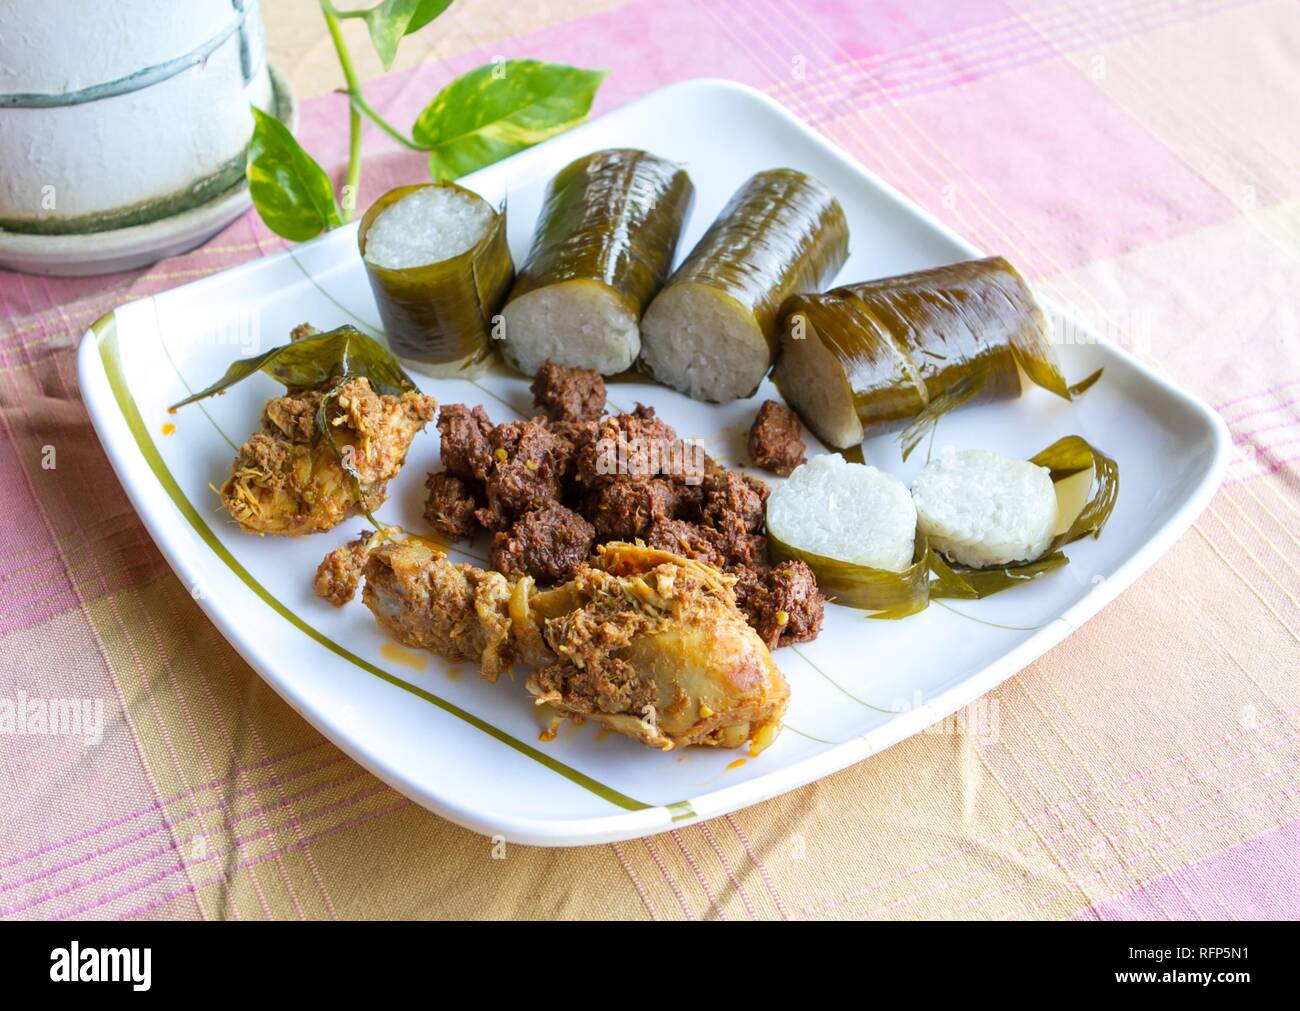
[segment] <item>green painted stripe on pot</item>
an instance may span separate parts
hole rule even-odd
[[[240,21],[238,30],[239,35],[241,70],[245,85],[251,82],[259,68],[254,65],[254,58],[250,42],[246,12],[246,0],[232,0],[233,6],[239,12]]]
[[[148,224],[181,214],[223,198],[245,184],[246,151],[241,151],[206,178],[179,191],[124,207],[67,218],[50,217],[33,219],[0,218],[0,230],[20,234],[45,235],[87,235]],[[293,102],[287,86],[272,66],[268,71],[272,87],[272,106],[276,118],[292,128]]]
[[[632,811],[645,810],[654,806],[632,798],[530,746],[463,709],[370,663],[337,643],[303,620],[275,597],[242,566],[216,536],[184,493],[167,466],[149,434],[125,379],[118,346],[115,315],[111,312],[92,324],[103,366],[117,405],[146,463],[181,514],[204,542],[231,571],[268,606],[305,635],[362,670],[439,708],[595,795],[622,809]],[[680,804],[668,808],[675,810]]]
[[[115,80],[103,82],[73,91],[57,93],[20,93],[0,94],[0,108],[54,108],[78,105],[131,93],[160,83],[201,64],[237,32],[241,30],[246,16],[244,10],[238,9],[234,21],[220,32],[189,52],[159,64],[140,69]]]
[[[42,235],[90,234],[146,224],[178,214],[210,202],[244,183],[246,155],[241,151],[208,176],[180,190],[119,208],[70,217],[47,217],[32,219],[0,218],[0,230],[16,233]]]

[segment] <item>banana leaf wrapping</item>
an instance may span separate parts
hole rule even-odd
[[[560,285],[586,305],[592,293],[581,289],[595,286],[611,297],[606,301],[623,314],[630,344],[622,358],[608,371],[622,371],[631,365],[640,347],[639,325],[643,311],[668,277],[682,227],[694,201],[694,186],[682,166],[637,149],[613,149],[594,152],[567,165],[549,182],[529,253],[507,299],[507,326],[503,354],[514,367],[531,374],[544,356],[539,348],[554,345],[562,364],[591,367],[582,357],[564,361],[564,350],[575,335],[550,333],[550,326],[529,326],[519,314],[518,300],[540,290]]]
[[[614,149],[594,152],[569,164],[552,179],[546,194],[530,252],[510,291],[510,301],[546,285],[577,279],[595,281],[615,289],[637,317],[668,277],[680,232],[694,199],[694,186],[683,167],[640,150]]]
[[[1100,370],[1071,387],[1063,376],[1050,343],[1050,324],[1021,275],[1002,257],[992,257],[836,288],[826,293],[791,297],[783,307],[782,353],[773,377],[785,397],[823,442],[841,450],[874,435],[903,428],[904,457],[943,414],[959,405],[1019,397],[1022,373],[1039,386],[1069,401],[1084,391],[1100,376]]]
[[[362,217],[357,242],[392,351],[423,372],[441,377],[470,377],[487,364],[493,352],[492,317],[499,311],[515,274],[507,242],[505,210],[493,211],[489,231],[469,250],[440,262],[414,267],[395,269],[378,266],[365,259],[367,233],[380,214],[394,203],[419,190],[430,186],[454,189],[477,202],[486,203],[482,197],[449,181],[394,188],[379,198]]]
[[[650,307],[642,327],[644,368],[658,379],[699,399],[721,401],[751,395],[768,371],[779,347],[782,304],[794,293],[818,290],[832,279],[847,259],[849,231],[841,204],[823,184],[799,171],[783,168],[760,172],[748,180],[732,197]],[[697,320],[708,320],[706,330],[715,318],[719,323],[700,339],[706,344],[696,352],[683,337]],[[700,355],[710,365],[699,369]]]
[[[783,541],[778,532],[767,529],[769,550],[774,561],[802,560],[813,570],[822,591],[836,603],[871,612],[871,618],[896,619],[923,611],[932,599],[981,599],[1029,581],[1069,564],[1061,548],[1086,536],[1099,537],[1118,499],[1119,471],[1117,462],[1078,436],[1066,436],[1031,458],[1032,463],[1048,468],[1056,485],[1082,472],[1091,472],[1091,481],[1086,500],[1068,527],[1054,538],[1042,557],[1024,563],[978,569],[952,565],[930,547],[924,535],[918,532],[911,566],[899,572],[859,565],[804,551]]]
[[[789,560],[805,562],[814,572],[818,587],[833,603],[872,612],[875,617],[901,618],[922,611],[928,606],[932,552],[929,548],[924,535],[918,535],[911,565],[900,572],[867,566],[827,557],[791,546],[769,528],[768,533],[769,554],[776,563]]]

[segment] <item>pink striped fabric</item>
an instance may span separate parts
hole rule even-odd
[[[489,863],[489,843],[426,814],[355,766],[275,697],[216,634],[145,535],[93,437],[75,385],[74,347],[89,324],[116,305],[284,248],[252,213],[200,248],[140,271],[80,280],[0,273],[0,901],[8,918],[319,918],[375,916],[598,916],[698,919],[877,917],[1296,917],[1300,911],[1300,331],[1298,216],[1300,9],[1282,0],[975,0],[957,5],[939,0],[577,0],[576,4],[474,0],[402,44],[419,62],[367,84],[367,97],[394,122],[407,123],[450,76],[494,58],[526,56],[610,68],[595,113],[692,76],[726,76],[767,92],[974,243],[1009,256],[1053,299],[1216,405],[1238,447],[1224,488],[1190,535],[1106,612],[991,697],[1001,716],[1000,741],[990,746],[961,735],[923,735],[844,773],[741,813],[651,839],[561,853],[518,849]],[[345,106],[313,2],[265,11],[276,60],[305,92],[299,138],[336,175],[346,159]],[[4,731],[4,704],[24,697],[102,701],[105,722],[100,740]],[[424,172],[420,157],[368,127],[361,203]]]

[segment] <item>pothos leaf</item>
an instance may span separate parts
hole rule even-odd
[[[418,31],[445,11],[451,4],[453,0],[421,0],[405,29],[405,34],[409,35]]]
[[[254,128],[247,151],[246,172],[252,201],[263,221],[278,235],[296,241],[306,240],[342,223],[329,177],[317,162],[300,146],[286,126],[274,117],[252,105]]]
[[[294,390],[316,389],[326,385],[338,385],[352,378],[365,377],[377,393],[394,395],[415,390],[416,386],[388,349],[370,337],[350,326],[343,326],[334,330],[313,335],[272,349],[260,355],[234,361],[220,380],[172,406],[172,410],[222,392],[257,372],[262,372]]]
[[[400,41],[408,32],[410,23],[423,5],[421,0],[384,0],[363,14],[373,46],[380,58],[385,71],[391,68]]]
[[[437,94],[414,123],[411,134],[416,143],[429,149],[430,173],[435,180],[453,179],[490,164],[569,129],[585,118],[605,72],[531,60],[520,59],[486,64],[454,80]]]

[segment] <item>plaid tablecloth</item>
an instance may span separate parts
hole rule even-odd
[[[594,916],[680,918],[955,917],[1287,917],[1300,915],[1300,136],[1300,10],[1293,2],[943,0],[459,0],[441,21],[404,44],[396,72],[367,87],[373,104],[405,123],[450,75],[497,56],[529,56],[611,68],[596,113],[674,80],[702,75],[734,78],[765,90],[968,238],[1019,263],[1047,294],[1215,405],[1229,422],[1238,449],[1225,486],[1191,532],[1151,571],[1092,622],[979,704],[983,709],[811,786],[740,813],[641,841],[563,851],[500,847],[425,812],[362,771],[292,712],[231,650],[166,566],[127,503],[92,433],[75,384],[74,346],[89,323],[113,306],[282,247],[251,214],[200,249],[140,272],[82,281],[0,275],[0,915],[8,917],[235,917]],[[306,96],[300,138],[326,165],[342,166],[347,138],[336,69],[312,0],[265,4],[273,57]],[[103,708],[102,734],[42,734],[13,715],[77,699]],[[371,134],[362,205],[389,184],[421,178],[420,159]],[[377,72],[361,35],[353,48]]]

